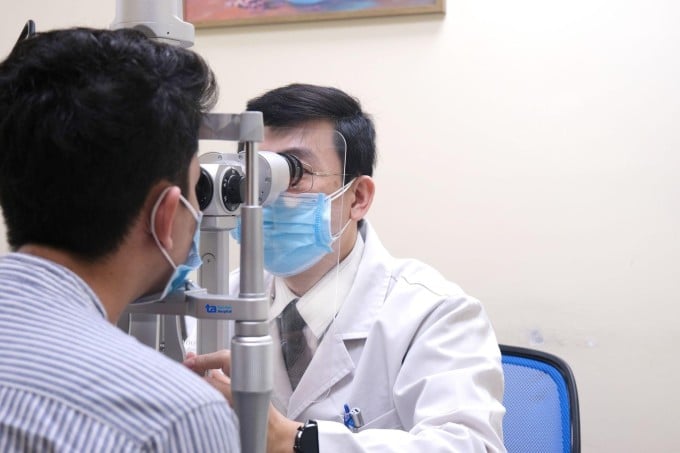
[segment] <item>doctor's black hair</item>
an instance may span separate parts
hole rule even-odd
[[[14,249],[30,242],[68,251],[85,259],[94,260],[115,250],[138,218],[152,187],[163,179],[180,187],[185,195],[194,188],[187,187],[190,163],[198,148],[198,130],[202,115],[214,105],[218,93],[214,75],[202,58],[192,51],[150,40],[141,33],[128,29],[117,30],[75,28],[39,33],[18,43],[0,66],[0,203],[6,221],[9,245]]]
[[[275,127],[295,127],[312,120],[329,120],[344,137],[347,146],[345,175],[344,182],[348,183],[355,176],[365,175],[372,176],[377,159],[376,150],[376,134],[372,119],[362,110],[360,101],[337,88],[306,84],[292,84],[271,90],[247,102],[247,110],[263,112],[264,125]],[[342,161],[341,148],[344,144],[336,143],[336,149]]]

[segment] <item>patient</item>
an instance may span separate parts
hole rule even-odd
[[[197,156],[199,121],[216,100],[216,85],[212,71],[195,52],[155,42],[132,30],[69,29],[42,33],[19,42],[0,66],[0,200],[12,252],[0,258],[0,391],[0,451],[113,452],[156,451],[240,452],[236,418],[223,396],[185,368],[136,341],[113,325],[127,304],[142,296],[171,288],[176,268],[188,258],[198,226],[198,204],[194,190],[200,171]]]

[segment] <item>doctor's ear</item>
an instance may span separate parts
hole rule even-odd
[[[375,192],[375,185],[373,180],[370,176],[362,175],[355,179],[353,192],[354,196],[354,199],[351,206],[350,217],[353,220],[360,220],[366,215],[372,203]]]
[[[172,236],[175,216],[180,202],[181,189],[177,186],[171,186],[159,191],[152,191],[151,202],[150,216],[157,236],[160,243],[167,250],[171,250],[173,246]],[[156,206],[154,214],[154,206]]]

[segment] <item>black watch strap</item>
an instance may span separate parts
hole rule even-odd
[[[300,426],[297,431],[294,444],[294,449],[295,453],[319,453],[318,430],[317,422],[313,420],[308,420],[305,424]]]

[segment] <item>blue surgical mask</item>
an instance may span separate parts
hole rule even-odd
[[[342,234],[350,223],[349,219],[336,235],[331,234],[331,202],[342,195],[350,188],[351,181],[330,195],[321,193],[304,193],[300,194],[282,193],[271,205],[263,207],[264,268],[273,275],[284,277],[296,275],[308,269],[321,260],[323,256],[333,251],[332,245]],[[240,244],[241,230],[240,218],[236,229],[232,231],[232,235]]]
[[[159,299],[164,299],[168,294],[182,287],[187,280],[188,274],[199,268],[202,262],[199,252],[200,226],[202,218],[202,212],[196,211],[186,198],[180,195],[180,200],[191,213],[197,223],[196,228],[189,253],[184,263],[175,265],[166,249],[162,246],[155,231],[155,215],[160,202],[167,193],[170,187],[162,192],[152,210],[151,217],[151,233],[161,251],[174,270],[165,287]]]

